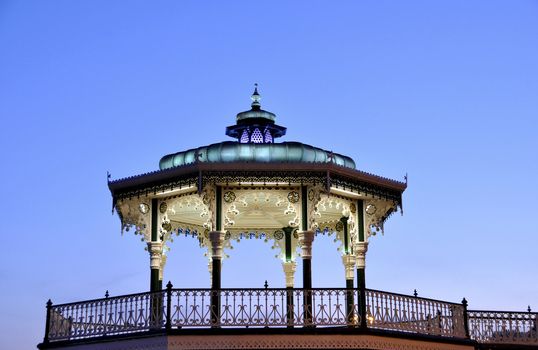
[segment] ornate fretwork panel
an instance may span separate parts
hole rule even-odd
[[[283,228],[290,227],[294,230],[291,239],[292,258],[294,258],[297,245],[297,229],[300,223],[301,211],[301,204],[300,188],[292,187],[251,187],[247,188],[241,187],[227,187],[222,189],[223,217],[223,226],[226,231],[225,238],[225,248],[232,249],[234,241],[239,242],[243,239],[262,239],[266,242],[272,241],[272,249],[279,251],[275,256],[279,258],[284,258],[285,252],[285,236]]]
[[[215,225],[214,213],[215,201],[215,189],[208,186],[199,193],[193,192],[172,197],[161,200],[159,209],[160,217],[160,235],[161,239],[164,243],[173,242],[174,238],[183,236],[197,238],[201,247],[208,247],[208,234]],[[167,250],[169,249],[167,244]]]
[[[364,201],[365,223],[365,227],[367,236],[375,235],[378,231],[384,232],[384,223],[389,216],[393,213],[397,211],[398,204],[396,202],[378,199],[378,200],[373,199]]]
[[[151,242],[151,234],[150,230],[151,222],[151,199],[145,197],[143,198],[138,198],[124,199],[119,201],[115,208],[121,220],[122,232],[127,231],[134,227],[135,231],[134,230],[135,235],[140,235],[142,241]]]
[[[223,184],[227,186],[232,184],[247,185],[251,185],[263,183],[276,183],[280,185],[305,184],[309,184],[326,183],[326,176],[325,172],[313,172],[307,173],[300,171],[291,171],[287,170],[285,171],[210,171],[204,172],[202,180],[204,184]]]
[[[319,202],[321,201],[322,195],[325,191],[324,187],[320,183],[315,185],[309,186],[307,188],[307,211],[308,223],[307,227],[311,230],[316,231],[319,227],[318,221],[316,221],[318,213],[317,211]]]
[[[348,242],[350,247],[353,242],[357,240],[357,236],[358,232],[356,222],[356,205],[354,201],[337,195],[332,194],[328,195],[321,195],[321,199],[318,203],[314,213],[314,217],[316,221],[317,228],[315,232],[318,234],[326,234],[330,236],[335,233],[335,241],[341,242],[338,250],[344,254],[344,224],[341,219],[344,217],[347,218],[348,232]]]
[[[331,185],[337,188],[354,192],[358,194],[367,196],[388,201],[395,202],[401,207],[402,198],[401,191],[397,190],[392,190],[388,188],[380,186],[370,183],[354,180],[345,179],[345,178],[337,176],[333,176],[330,180]]]
[[[199,181],[199,177],[197,176],[187,175],[187,176],[176,178],[172,180],[164,182],[159,182],[147,183],[140,187],[127,188],[127,189],[115,191],[113,194],[114,205],[118,205],[121,200],[128,199],[146,197],[153,195],[153,196],[170,191],[192,187],[197,185]],[[130,178],[109,182],[110,185],[121,181],[129,180],[150,175],[154,173],[149,173],[136,176]]]
[[[237,188],[227,188],[223,189],[223,227],[229,232],[248,233],[258,231],[262,231],[266,233],[289,226],[292,227],[298,227],[300,222],[300,190],[296,188],[277,189],[257,187],[245,189]]]

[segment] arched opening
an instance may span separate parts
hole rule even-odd
[[[297,237],[293,233],[299,222],[299,191],[295,188],[228,188],[223,191],[224,209],[223,207],[224,227],[226,233],[225,252],[227,256],[223,261],[223,269],[222,280],[223,286],[233,287],[231,280],[246,286],[263,288],[266,279],[271,287],[285,287],[285,276],[282,263],[296,259]]]
[[[312,284],[314,288],[345,288],[345,270],[342,262],[341,243],[337,238],[336,232],[327,230],[316,234],[313,244],[312,253]]]
[[[232,244],[233,249],[225,249],[226,258],[223,260],[222,273],[222,288],[263,288],[266,280],[270,288],[285,288],[285,280],[282,265],[282,260],[278,258],[279,250],[273,248],[273,243],[265,237],[267,236],[257,238],[253,235],[247,235],[240,239],[238,243],[236,239]]]
[[[208,250],[204,247],[200,247],[198,240],[194,237],[181,235],[174,238],[173,242],[169,243],[170,251],[166,253],[167,259],[164,271],[163,284],[165,285],[170,280],[175,288],[210,288],[210,274],[208,268],[208,259],[205,255]]]

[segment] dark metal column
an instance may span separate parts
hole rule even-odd
[[[160,278],[160,273],[162,254],[162,244],[159,240],[158,234],[159,230],[159,204],[157,198],[152,199],[151,214],[151,242],[148,242],[148,251],[150,255],[150,291],[155,293],[150,295],[150,303],[151,315],[150,319],[151,327],[159,328],[160,327],[163,315],[163,302],[162,295],[156,293],[162,289]]]
[[[223,244],[225,233],[221,231],[222,229],[222,188],[218,185],[216,188],[216,214],[216,231],[209,232],[209,238],[211,246],[211,254],[212,260],[211,265],[212,270],[211,277],[211,296],[210,300],[211,320],[212,327],[216,328],[220,326],[220,301],[222,256],[223,250]]]
[[[159,253],[157,245],[154,245],[154,243],[158,243],[158,233],[159,229],[158,210],[159,212],[158,203],[158,199],[154,198],[151,203],[151,241],[148,245],[148,250],[150,254],[150,267],[151,271],[150,276],[150,291],[160,290],[159,283],[159,278],[160,260],[159,258],[158,265],[156,260]]]
[[[293,328],[294,324],[294,276],[296,269],[296,263],[293,259],[292,252],[292,234],[294,229],[288,226],[283,228],[285,236],[285,260],[283,263],[283,267],[285,275],[286,289],[286,312],[287,328]]]
[[[360,326],[362,329],[367,327],[366,286],[365,283],[365,260],[368,244],[365,240],[365,219],[364,202],[358,199],[357,204],[358,242],[354,245],[354,251],[357,261],[357,285],[359,293],[359,302]]]

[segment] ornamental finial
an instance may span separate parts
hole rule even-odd
[[[258,92],[258,83],[254,83],[255,87],[253,94],[251,96],[251,100],[253,101],[251,105],[251,107],[255,108],[255,107],[259,108],[261,105],[259,101],[260,101],[261,97],[259,93]]]

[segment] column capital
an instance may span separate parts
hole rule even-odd
[[[212,258],[215,259],[222,259],[223,251],[223,246],[225,234],[225,232],[219,231],[210,231],[209,234],[209,239],[211,243],[211,250]]]
[[[356,260],[357,268],[361,268],[364,269],[365,267],[365,263],[366,253],[368,249],[368,242],[355,242],[354,245],[354,251],[356,256]]]
[[[342,256],[342,261],[344,265],[345,269],[345,276],[347,280],[353,280],[354,278],[354,271],[356,263],[356,256],[355,256],[351,254],[347,254]]]
[[[148,247],[148,251],[150,256],[150,268],[153,269],[159,269],[161,268],[162,256],[162,242],[149,242],[147,243]]]
[[[289,262],[283,262],[282,264],[285,275],[286,283],[286,287],[290,287],[293,288],[294,286],[294,278],[296,270],[297,263],[295,261],[291,261]]]
[[[302,252],[302,258],[305,259],[310,259],[312,256],[312,244],[314,240],[314,236],[315,236],[313,231],[303,231],[298,233],[298,239],[301,246]]]

